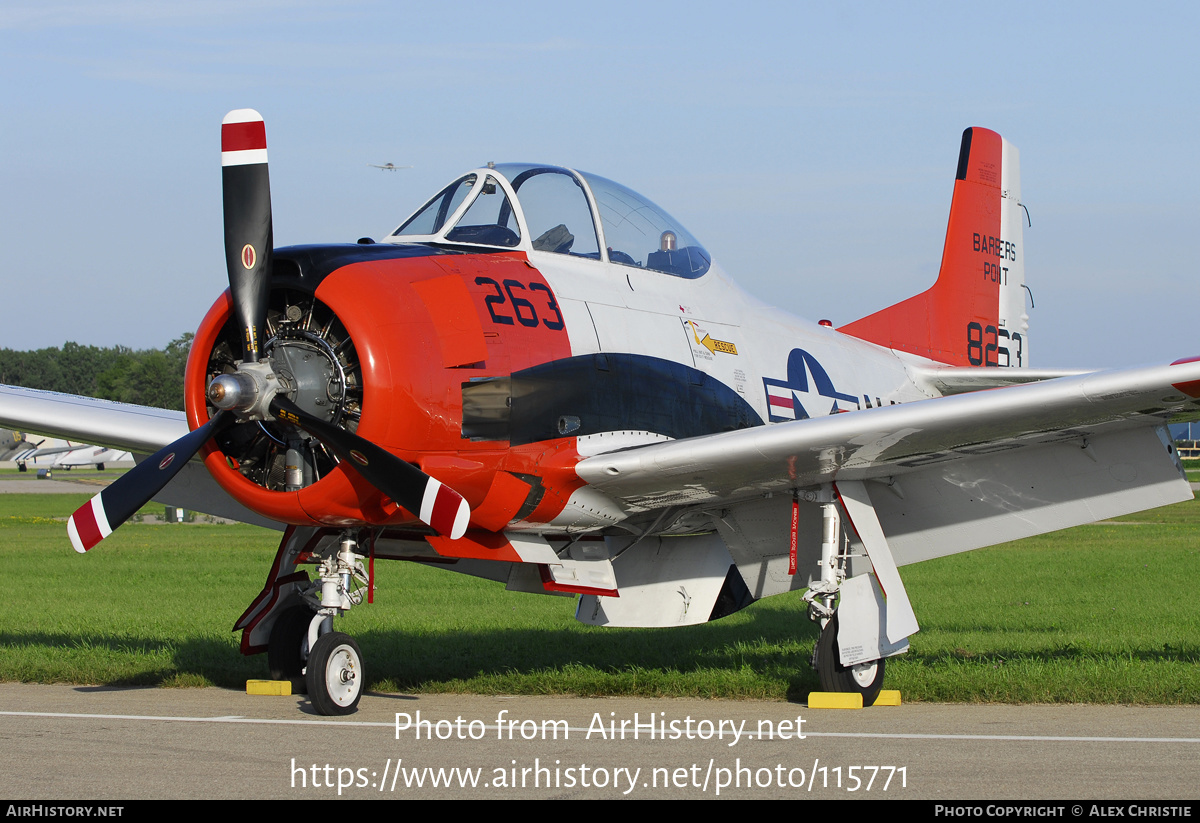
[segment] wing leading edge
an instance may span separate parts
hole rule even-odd
[[[107,446],[133,452],[138,462],[189,433],[184,412],[140,406],[63,393],[0,385],[0,425],[47,436]],[[276,529],[281,528],[280,524],[252,512],[221,489],[200,462],[191,462],[181,468],[175,478],[153,499],[167,504]]]
[[[0,385],[0,425],[52,437],[112,447],[145,454],[157,451],[189,431],[184,412],[140,406],[63,393]]]

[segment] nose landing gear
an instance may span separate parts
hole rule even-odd
[[[268,661],[272,678],[291,680],[295,692],[307,692],[315,710],[322,715],[345,715],[355,712],[366,682],[361,650],[350,636],[332,630],[333,618],[361,603],[365,589],[369,584],[353,532],[345,531],[338,542],[327,539],[318,542],[311,552],[319,561],[319,577],[301,587],[298,593],[300,602],[286,608],[278,616],[269,634]]]

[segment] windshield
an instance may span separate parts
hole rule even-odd
[[[439,232],[447,220],[458,208],[471,190],[476,180],[476,174],[468,174],[441,191],[399,228],[392,235],[431,235]]]
[[[445,236],[446,241],[514,247],[520,243],[520,230],[513,209],[503,188],[492,175],[487,175],[479,193],[453,228]]]

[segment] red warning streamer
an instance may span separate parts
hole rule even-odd
[[[789,556],[789,575],[795,575],[797,571],[798,524],[799,512],[799,506],[798,495],[794,493],[791,518],[790,533]]]

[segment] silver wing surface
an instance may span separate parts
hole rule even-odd
[[[840,480],[862,480],[899,565],[1189,499],[1193,496],[1167,429],[1170,419],[1200,416],[1200,362],[1189,360],[1165,365],[1093,373],[644,446],[587,458],[576,466],[580,477],[628,513],[685,505],[718,514],[728,504]]]
[[[186,434],[189,429],[183,412],[133,405],[81,396],[9,386],[0,386],[0,425],[52,437],[114,447],[148,455]]]
[[[132,452],[138,461],[186,435],[189,429],[183,412],[134,405],[69,394],[0,385],[0,425],[36,434],[106,446]],[[170,505],[273,528],[282,526],[250,511],[235,500],[216,484],[200,462],[194,461],[184,467],[175,478],[154,500]]]

